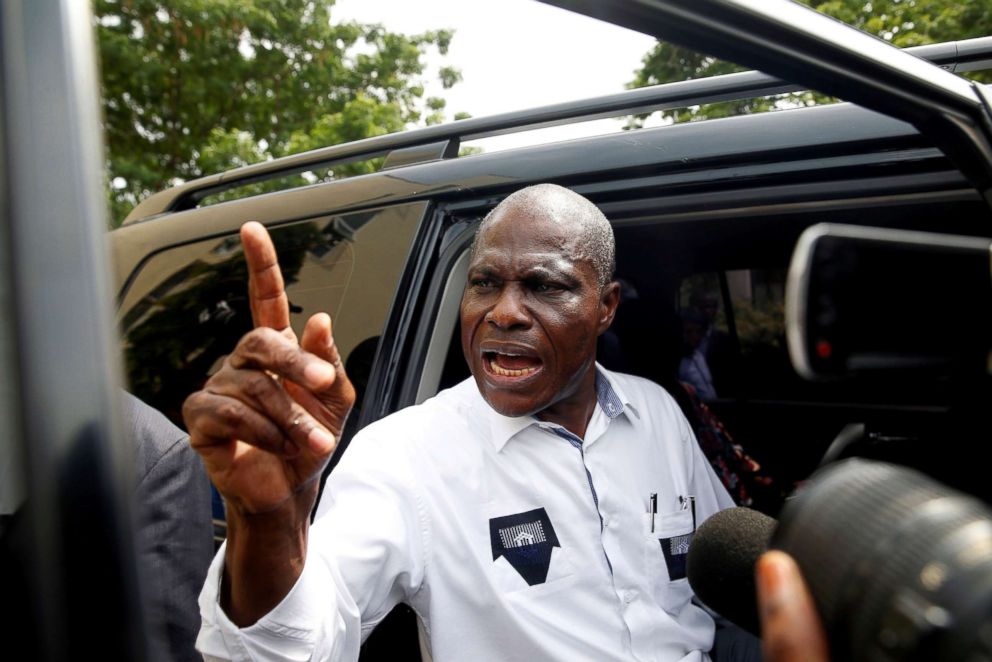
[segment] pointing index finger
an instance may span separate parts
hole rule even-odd
[[[284,283],[274,246],[268,233],[263,225],[254,221],[245,223],[241,228],[240,235],[248,267],[249,281],[249,297],[253,320],[255,327],[267,327],[279,330],[287,329],[290,325],[288,298],[285,292]]]

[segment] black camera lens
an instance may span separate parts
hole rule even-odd
[[[992,511],[985,503],[941,484],[916,471],[895,465],[852,458],[820,470],[786,505],[770,546],[792,554],[803,572],[824,622],[834,659],[898,661],[907,660],[992,662]]]

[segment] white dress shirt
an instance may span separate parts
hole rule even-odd
[[[734,504],[708,464],[675,401],[656,383],[598,368],[596,406],[583,441],[558,426],[527,417],[507,418],[488,407],[471,378],[418,406],[409,407],[365,428],[353,441],[329,479],[310,533],[306,566],[295,586],[278,606],[252,626],[240,630],[229,621],[217,602],[225,549],[218,551],[199,601],[203,623],[197,647],[210,659],[278,660],[289,659],[355,660],[362,640],[399,601],[411,605],[422,619],[435,661],[578,660],[703,661],[713,642],[714,624],[709,615],[693,603],[682,565],[694,525],[713,513]],[[651,516],[651,495],[656,495],[657,515]]]

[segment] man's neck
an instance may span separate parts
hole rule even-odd
[[[585,374],[574,392],[562,398],[547,408],[537,413],[536,417],[542,421],[558,424],[581,439],[583,439],[588,425],[597,404],[595,384],[596,374],[595,364]]]

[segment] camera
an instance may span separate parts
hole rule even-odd
[[[871,660],[992,660],[992,510],[986,500],[935,480],[922,461],[914,468],[855,457],[823,466],[785,505],[769,544],[794,556],[809,586],[828,635],[834,659]],[[927,442],[933,458],[951,454],[962,475],[975,472],[980,458],[989,456],[982,439],[973,434],[988,402],[992,341],[992,264],[989,239],[825,224],[809,228],[799,239],[790,267],[786,296],[787,339],[791,359],[799,374],[811,380],[871,378],[884,385],[887,380],[947,379],[967,404],[954,410],[957,424],[949,426],[947,444],[934,437]]]

